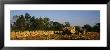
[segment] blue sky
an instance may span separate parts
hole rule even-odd
[[[23,14],[24,16],[25,13],[29,13],[31,16],[35,16],[37,18],[44,16],[50,18],[51,21],[55,21],[59,22],[63,24],[65,22],[69,22],[71,25],[75,25],[82,26],[86,24],[88,24],[92,26],[99,22],[100,22],[100,10],[11,10],[10,12],[11,18],[15,15],[19,15]]]

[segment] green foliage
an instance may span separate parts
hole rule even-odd
[[[21,15],[17,16],[19,15],[13,16],[15,18],[12,20],[16,19],[13,23],[13,25],[11,22],[11,31],[29,31],[42,30],[47,30],[45,31],[50,30],[62,30],[64,25],[59,23],[60,22],[56,22],[50,21],[50,19],[46,17],[44,18],[39,17],[41,18],[35,18],[34,16],[30,16],[30,15],[31,14],[27,13],[23,16],[24,15]]]
[[[70,27],[70,26],[69,22],[65,22],[65,27]]]
[[[87,24],[82,27],[87,30],[89,32],[100,32],[100,23],[96,23],[93,27],[88,24]]]
[[[100,32],[100,23],[96,23],[96,25],[94,25],[93,30],[95,32]]]
[[[54,31],[58,31],[63,30],[64,27],[70,27],[70,23],[69,22],[65,22],[65,25],[62,24],[58,22],[50,21],[50,19],[46,17],[42,18],[41,17],[39,18],[35,18],[35,17],[30,15],[29,13],[25,13],[24,15],[17,15],[13,16],[13,18],[14,22],[12,23],[11,24],[11,31],[32,31],[41,30],[50,31],[48,30]],[[85,25],[81,28],[85,29],[90,32],[100,32],[100,23],[95,23],[97,24],[92,27],[88,24]],[[79,30],[80,32],[80,27],[79,26],[75,26],[75,27],[78,33]]]
[[[80,27],[79,26],[75,26],[75,31],[76,29],[77,33],[80,31]]]
[[[87,24],[83,26],[83,29],[85,29],[90,32],[91,32],[92,27],[88,24]]]

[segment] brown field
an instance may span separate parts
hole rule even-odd
[[[11,35],[10,37],[12,37],[9,39],[14,40],[100,40],[100,33],[96,32],[89,32],[85,34],[80,33],[67,35],[68,34],[64,35],[58,34],[54,34],[54,32],[52,31],[29,31],[31,32],[27,31],[23,31],[25,32],[11,32],[10,36]]]

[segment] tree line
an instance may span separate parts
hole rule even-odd
[[[31,31],[42,30],[51,31],[49,30],[54,31],[59,31],[63,29],[65,27],[70,27],[70,23],[69,22],[65,22],[65,24],[62,24],[58,22],[50,21],[50,19],[46,17],[42,18],[41,17],[39,18],[35,18],[35,16],[32,16],[28,13],[23,14],[25,15],[16,15],[12,17],[15,18],[11,20],[15,20],[13,21],[15,22],[11,23],[11,31]],[[88,30],[86,31],[93,32],[100,32],[100,23],[95,23],[97,24],[92,27],[88,24],[84,25],[82,28],[86,28]],[[80,27],[79,26],[75,26],[77,31],[78,29],[79,31]]]

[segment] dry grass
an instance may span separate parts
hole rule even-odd
[[[52,31],[34,31],[36,32],[32,31],[28,32],[30,31],[25,31],[23,32],[11,32],[11,40],[100,40],[100,33],[94,32],[89,32],[85,34],[80,33],[68,35],[54,34],[54,32]]]

